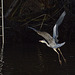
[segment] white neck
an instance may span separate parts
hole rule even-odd
[[[45,41],[45,44],[49,47],[51,46]]]

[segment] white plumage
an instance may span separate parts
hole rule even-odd
[[[66,59],[64,57],[59,47],[63,46],[65,44],[65,42],[61,43],[61,44],[58,44],[58,39],[57,39],[58,38],[58,27],[61,24],[64,18],[64,16],[66,15],[66,12],[65,11],[61,15],[54,26],[53,28],[53,37],[49,33],[46,32],[43,32],[35,29],[35,28],[32,28],[32,27],[27,27],[35,31],[35,32],[37,32],[38,35],[42,36],[45,40],[39,40],[39,42],[44,43],[49,47],[53,48],[53,50],[58,54],[59,63],[62,64],[61,60],[60,60],[60,54],[61,54],[62,57],[62,56],[65,62],[66,62]],[[57,49],[59,50],[60,54],[58,53],[58,51],[56,50]],[[47,40],[45,41],[45,40]],[[46,41],[47,41],[47,42]]]

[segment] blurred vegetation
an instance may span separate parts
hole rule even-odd
[[[40,27],[40,29],[45,22],[46,26],[50,21],[53,22],[55,22],[57,18],[58,18],[61,13],[61,12],[65,10],[65,11],[69,9],[66,8],[71,8],[71,6],[69,6],[69,0],[15,0],[17,1],[14,0],[8,10],[5,16],[7,18],[10,20],[16,21],[22,23],[23,25],[22,26],[26,25],[30,23],[31,24],[33,24],[33,27],[35,23],[37,25],[35,26],[41,25]]]

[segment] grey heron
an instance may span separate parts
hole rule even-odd
[[[63,46],[65,44],[65,42],[58,44],[58,39],[57,38],[58,38],[58,26],[62,23],[63,20],[65,15],[66,15],[66,12],[65,11],[60,16],[55,25],[54,25],[54,27],[53,27],[53,37],[49,33],[37,30],[35,28],[32,28],[32,27],[27,27],[35,31],[38,35],[42,36],[45,40],[39,40],[39,42],[44,43],[49,47],[53,48],[54,51],[58,54],[59,63],[62,64],[62,62],[60,58],[60,54],[61,54],[62,57],[65,63],[66,62],[66,60],[63,55],[60,49],[61,46]],[[58,51],[57,51],[58,48]],[[45,40],[47,40],[45,41]],[[58,52],[58,51],[60,51]],[[60,54],[59,53],[60,52]]]

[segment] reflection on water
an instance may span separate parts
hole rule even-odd
[[[57,54],[52,50],[54,49],[49,48],[44,44],[39,43],[38,41],[39,39],[43,39],[43,38],[39,36],[31,30],[24,28],[22,28],[22,29],[17,26],[22,25],[22,22],[17,23],[14,21],[9,21],[9,20],[5,22],[5,26],[11,27],[10,26],[14,28],[11,28],[5,29],[5,41],[4,58],[4,63],[3,68],[2,72],[3,70],[3,75],[75,75],[75,45],[75,17],[74,20],[72,16],[72,18],[68,16],[67,18],[66,16],[64,21],[59,28],[60,28],[59,33],[60,36],[59,37],[60,41],[58,42],[64,42],[65,40],[66,44],[62,47],[61,46],[61,50],[67,61],[66,65],[61,57],[63,63],[62,66],[59,64]],[[31,13],[36,13],[34,12],[39,11],[40,7],[39,9],[34,7],[36,5],[34,5],[30,3],[29,3],[25,5],[23,2],[22,7],[22,11],[23,13],[21,14],[20,19],[22,19],[21,16],[25,19],[24,14],[27,16],[26,14]],[[47,27],[43,27],[44,29],[42,30],[47,30],[51,35],[52,33],[53,26],[54,24],[52,22],[53,20],[56,21],[50,16],[53,19],[48,19],[50,20],[46,22],[50,22],[49,26],[47,25],[48,23],[44,25]],[[8,1],[4,1],[4,6],[5,10],[4,13],[8,10],[9,6],[13,0]],[[23,5],[26,6],[27,6],[27,8],[24,8]],[[28,23],[32,26],[34,25],[30,23]],[[40,1],[46,1],[44,0],[37,0]],[[50,12],[51,11],[47,11],[47,13],[49,12],[50,15]],[[19,13],[18,14],[19,10],[16,15],[20,14]],[[26,10],[24,13],[23,11],[26,9]],[[33,15],[30,14],[30,16],[33,16]],[[24,1],[26,1],[27,0],[21,0]],[[29,12],[25,12],[27,11],[29,10]],[[37,14],[35,15],[34,16],[39,15]],[[29,15],[28,18],[30,19]],[[28,1],[32,1],[30,0],[28,0]],[[49,16],[45,17],[48,18],[48,17]],[[37,4],[39,3],[34,3]],[[28,5],[31,4],[30,6]],[[18,0],[20,1],[22,1],[20,0]],[[19,3],[18,5],[20,5]],[[37,6],[39,6],[38,4]],[[19,19],[18,17],[17,19]],[[35,0],[32,0],[33,1]]]
[[[52,50],[54,49],[49,48],[44,44],[39,43],[38,41],[39,35],[37,38],[36,33],[34,33],[30,31],[32,33],[28,33],[28,31],[24,33],[25,35],[25,36],[20,33],[17,32],[12,29],[7,29],[5,32],[6,35],[5,40],[4,58],[4,63],[5,61],[3,68],[3,74],[6,75],[74,75],[75,67],[75,57],[74,53],[75,49],[74,51],[75,45],[74,47],[74,42],[72,43],[71,41],[69,44],[67,40],[66,43],[62,48],[61,46],[61,49],[63,53],[63,54],[67,60],[67,63],[65,64],[62,58],[61,58],[63,62],[62,66],[59,64],[57,54]]]

